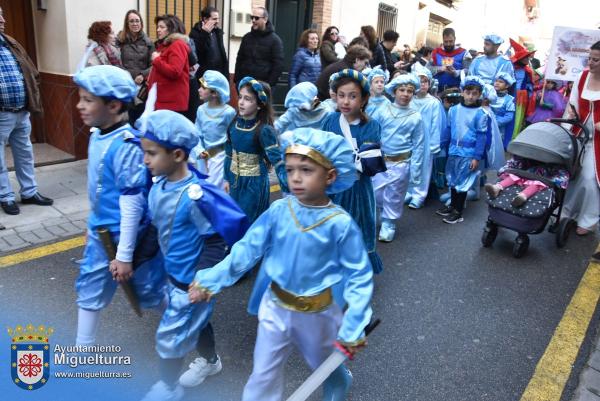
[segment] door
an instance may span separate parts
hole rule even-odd
[[[301,34],[304,30],[309,28],[312,22],[312,0],[271,0],[269,3],[269,10],[274,27],[276,32],[282,40],[284,49],[284,70],[280,77],[277,85],[273,90],[273,103],[276,113],[281,113],[285,110],[283,105],[288,89],[288,76],[292,61],[293,56],[297,48],[299,39]]]

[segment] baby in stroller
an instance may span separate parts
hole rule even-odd
[[[499,175],[500,181],[495,184],[487,183],[485,186],[485,190],[492,199],[496,198],[505,189],[513,185],[525,187],[515,196],[511,203],[513,207],[521,207],[532,197],[537,193],[549,187],[548,185],[538,180],[518,176],[513,170],[523,170],[541,177],[553,182],[558,188],[566,189],[570,178],[570,173],[564,166],[556,164],[545,164],[538,161],[517,156],[513,156],[499,171]],[[509,168],[512,171],[508,172]]]

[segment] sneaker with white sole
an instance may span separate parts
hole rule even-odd
[[[462,214],[456,211],[453,211],[451,214],[443,219],[443,222],[450,224],[454,224],[459,223],[464,221]]]
[[[184,389],[179,385],[172,387],[168,385],[162,380],[154,384],[148,393],[144,397],[141,401],[179,401],[183,399],[184,395]]]
[[[446,206],[444,206],[436,211],[436,213],[437,215],[445,217],[450,215],[455,211],[453,207],[448,205]]]
[[[222,364],[220,359],[217,355],[217,361],[214,363],[209,363],[205,358],[201,357],[196,358],[189,366],[189,369],[180,376],[179,383],[185,387],[194,387],[199,385],[209,376],[219,373],[222,369]]]

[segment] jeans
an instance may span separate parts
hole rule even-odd
[[[25,111],[15,113],[11,112],[0,112],[0,141],[1,145],[0,158],[0,202],[15,201],[15,194],[12,189],[6,164],[5,155],[6,143],[10,144],[15,166],[15,171],[17,179],[21,188],[20,193],[21,197],[27,198],[33,196],[37,191],[37,185],[34,176],[34,169],[33,150],[30,138],[31,129],[30,116],[29,112]]]

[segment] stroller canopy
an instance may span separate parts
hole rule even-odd
[[[543,163],[564,165],[568,170],[572,174],[576,173],[577,157],[579,150],[579,142],[564,128],[560,125],[548,122],[539,122],[526,127],[508,146],[508,152],[514,155],[525,158],[536,160]]]

